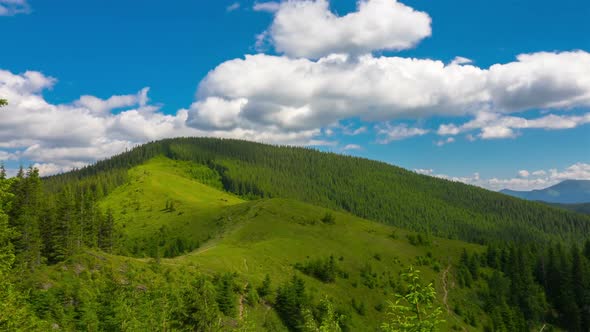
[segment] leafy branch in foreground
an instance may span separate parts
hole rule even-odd
[[[305,332],[341,332],[342,330],[340,324],[345,318],[345,316],[337,313],[332,302],[325,296],[320,302],[318,307],[319,317],[314,317],[312,310],[308,308],[303,309],[304,327],[301,329]]]
[[[438,318],[442,312],[441,308],[435,305],[436,293],[432,283],[425,286],[422,283],[420,277],[420,271],[410,266],[407,271],[401,275],[403,280],[408,283],[406,295],[397,295],[397,300],[394,302],[389,301],[389,310],[388,314],[391,318],[390,321],[382,324],[382,330],[386,332],[429,332],[436,331],[438,325],[445,321]]]

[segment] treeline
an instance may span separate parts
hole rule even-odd
[[[544,325],[549,326],[556,326],[568,331],[590,331],[590,241],[587,241],[582,250],[576,244],[568,248],[559,243],[543,246],[537,244],[498,246],[489,246],[486,252],[482,254],[463,253],[455,272],[456,280],[460,287],[473,288],[480,288],[479,294],[483,310],[489,314],[491,323],[486,329],[492,331],[526,331],[537,330]],[[467,315],[466,320],[477,326],[477,323],[473,317]],[[467,314],[459,307],[454,307],[455,312],[463,315]]]
[[[525,201],[472,186],[417,174],[382,162],[321,152],[307,148],[267,145],[237,140],[206,138],[176,138],[149,143],[91,166],[72,172],[48,178],[47,182],[54,187],[89,177],[126,169],[159,155],[163,155],[173,159],[192,161],[206,166],[218,173],[225,190],[249,198],[283,197],[291,198],[329,208],[344,210],[362,217],[421,232],[478,243],[501,242],[535,242],[547,240],[581,242],[590,231],[590,217],[552,208],[539,203]]]
[[[83,248],[98,248],[111,253],[117,239],[114,219],[110,211],[102,212],[95,203],[121,182],[121,172],[112,172],[87,178],[75,183],[65,183],[56,191],[52,191],[51,186],[43,185],[37,169],[30,167],[26,170],[21,167],[16,176],[12,178],[6,178],[3,167],[0,172],[0,182],[2,186],[2,195],[7,197],[4,209],[8,217],[8,225],[15,235],[11,241],[16,257],[15,266],[22,273],[34,272],[43,263],[52,264],[62,261],[76,253]]]

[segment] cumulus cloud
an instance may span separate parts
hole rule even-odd
[[[220,98],[226,101],[227,107],[219,107],[216,111],[221,118],[230,113],[237,116],[235,123],[254,123],[294,130],[317,128],[334,124],[341,120],[358,117],[366,121],[382,122],[401,117],[415,118],[444,113],[453,114],[463,114],[486,100],[485,81],[485,71],[472,66],[446,66],[440,61],[407,58],[363,56],[353,61],[347,55],[332,55],[318,60],[292,59],[287,57],[259,54],[224,62],[209,73],[199,86],[198,97],[201,103],[208,104],[207,99]],[[202,110],[197,107],[191,117],[194,126],[216,126],[215,121],[206,125]],[[238,113],[232,105],[239,100],[246,101]]]
[[[11,16],[19,14],[25,14],[30,12],[30,6],[26,0],[0,0],[0,16]]]
[[[290,0],[279,4],[273,3],[258,4],[254,8],[276,11],[273,22],[267,34],[277,51],[293,57],[320,58],[334,53],[361,54],[367,53],[377,50],[401,50],[414,47],[419,41],[431,35],[431,20],[428,14],[417,11],[395,0],[360,0],[356,11],[340,17],[330,11],[329,0],[312,0],[296,1]]]
[[[149,140],[186,134],[200,134],[197,130],[186,126],[187,111],[180,111],[175,115],[165,115],[160,112],[155,112],[156,107],[148,105],[147,89],[140,90],[137,94],[111,97],[105,100],[90,96],[84,96],[70,104],[53,104],[45,100],[42,94],[43,90],[51,88],[56,82],[55,78],[48,77],[39,72],[29,71],[22,74],[15,74],[0,69],[0,96],[9,100],[9,105],[0,112],[0,159],[20,159],[37,162],[44,175],[81,166],[99,159],[107,157]],[[117,114],[111,112],[112,108],[129,107]]]
[[[118,95],[103,99],[93,96],[83,96],[72,103],[52,104],[43,97],[42,92],[53,87],[57,80],[34,71],[16,74],[0,69],[0,96],[9,100],[9,104],[0,111],[0,160],[19,159],[37,163],[43,176],[85,165],[111,156],[145,142],[169,137],[188,136],[209,136],[246,139],[268,143],[302,145],[328,145],[334,143],[320,139],[321,129],[317,128],[289,131],[277,127],[254,124],[250,127],[238,126],[235,122],[236,113],[216,113],[217,109],[241,111],[245,100],[208,99],[204,102],[195,102],[190,109],[182,109],[173,114],[163,114],[157,106],[149,104],[148,87],[134,94]],[[205,123],[210,126],[190,126],[186,124]],[[189,114],[198,116],[189,120]]]
[[[582,51],[557,53],[551,52],[542,52],[530,54],[522,54],[517,57],[518,61],[505,64],[497,64],[490,67],[489,72],[489,91],[496,109],[508,111],[536,108],[569,108],[579,105],[590,105],[590,54]]]
[[[510,189],[515,190],[530,190],[547,188],[560,182],[569,179],[586,180],[590,180],[590,164],[578,162],[561,170],[556,169],[544,170],[539,170],[532,172],[525,170],[518,171],[515,177],[509,178],[481,178],[479,173],[475,173],[471,176],[458,177],[435,173],[433,169],[415,169],[414,171],[418,173],[437,177],[453,181],[461,182],[486,188],[492,190]]]
[[[446,124],[438,128],[439,135],[454,135],[474,129],[481,129],[479,137],[485,139],[516,137],[515,129],[534,128],[562,129],[588,123],[589,116],[548,115],[532,120],[504,115],[508,112],[519,112],[531,109],[557,109],[590,106],[590,54],[583,51],[550,54],[538,53],[518,57],[515,63],[500,64],[484,69],[472,65],[446,64],[437,60],[365,55],[354,59],[347,55],[331,55],[315,60],[258,54],[224,62],[208,74],[199,86],[198,95],[200,106],[224,100],[224,105],[216,108],[214,119],[206,108],[195,107],[189,116],[193,126],[227,128],[243,123],[248,129],[260,125],[274,127],[290,131],[325,127],[346,119],[357,117],[364,121],[381,122],[402,118],[420,119],[435,115],[443,116],[478,115],[474,120],[461,126]],[[522,86],[522,78],[504,69],[513,67],[528,75],[528,82],[554,81],[542,89],[531,86],[528,92]],[[561,64],[560,69],[556,66],[537,71],[538,63],[545,59]],[[516,101],[519,95],[515,90],[522,91],[521,102]],[[536,100],[530,94],[543,94]],[[234,121],[217,121],[232,117]]]

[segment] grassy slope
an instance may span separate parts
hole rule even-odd
[[[441,277],[447,265],[456,263],[462,249],[481,250],[477,246],[458,241],[434,239],[431,246],[412,246],[406,238],[407,231],[333,211],[336,221],[333,225],[323,224],[320,219],[328,210],[292,200],[275,199],[244,202],[236,197],[196,181],[194,175],[200,166],[159,157],[129,171],[130,182],[109,195],[102,203],[102,207],[112,209],[120,226],[131,239],[147,238],[165,225],[177,232],[202,241],[212,238],[191,254],[161,261],[166,265],[174,267],[191,266],[204,273],[237,272],[243,281],[258,285],[267,273],[271,275],[275,287],[298,272],[292,266],[298,262],[303,263],[308,259],[325,258],[331,255],[344,260],[338,262],[339,266],[350,275],[348,279],[339,278],[334,284],[325,284],[313,278],[305,277],[308,286],[316,297],[327,295],[334,298],[339,307],[350,310],[352,324],[358,328],[365,327],[376,328],[385,318],[384,313],[376,311],[375,306],[393,298],[393,289],[387,285],[390,276],[397,281],[399,271],[410,264],[416,265],[418,256],[426,257],[429,251],[435,259],[426,266],[421,266],[425,280],[433,281],[442,298],[443,293]],[[449,307],[453,309],[454,303],[460,303],[463,308],[472,307],[464,290],[454,289],[449,292]],[[364,285],[360,276],[360,270],[369,264],[377,276],[378,287],[371,289]],[[353,312],[350,305],[353,298],[364,303],[367,309],[365,317]],[[175,200],[176,211],[172,213],[162,210],[168,200]],[[253,312],[260,322],[266,311],[262,306]],[[449,326],[456,323],[463,326],[460,317],[448,316]],[[440,267],[438,273],[432,268],[436,261]],[[391,237],[392,233],[396,233],[396,240]],[[214,180],[209,183],[217,186]]]
[[[416,174],[407,170],[380,162],[293,147],[280,147],[244,141],[207,138],[175,138],[149,143],[85,168],[52,177],[45,180],[54,191],[66,184],[79,181],[89,177],[115,173],[141,164],[155,156],[164,155],[176,160],[190,160],[216,170],[222,177],[223,188],[229,192],[252,197],[276,197],[289,198],[328,208],[346,211],[361,217],[417,231],[428,231],[443,237],[460,239],[475,243],[504,242],[508,241],[537,243],[546,240],[570,242],[575,241],[582,242],[590,231],[590,217],[546,206],[536,202],[529,202],[464,184]]]
[[[203,166],[198,166],[188,162],[172,161],[163,157],[157,157],[145,164],[129,170],[129,182],[117,189],[101,202],[101,206],[104,210],[111,209],[119,226],[132,243],[137,239],[148,238],[157,233],[162,226],[166,226],[174,232],[201,242],[205,241],[216,233],[218,229],[215,218],[224,207],[244,202],[237,197],[196,181],[195,177],[209,170]],[[174,201],[175,211],[165,211],[166,203]],[[216,180],[212,179],[210,183],[215,186]]]
[[[339,308],[349,308],[352,299],[363,302],[367,309],[365,317],[351,312],[352,323],[357,328],[367,327],[376,328],[386,317],[374,307],[394,298],[393,289],[387,285],[390,276],[397,281],[399,272],[410,264],[418,266],[417,256],[426,257],[429,251],[434,258],[430,264],[419,267],[425,280],[434,282],[442,301],[442,273],[447,266],[456,264],[463,247],[470,251],[481,250],[478,246],[456,241],[433,238],[431,246],[412,246],[406,238],[408,232],[346,214],[333,212],[336,219],[335,224],[324,224],[319,220],[327,210],[292,200],[272,199],[246,203],[230,208],[223,217],[227,224],[233,225],[227,232],[201,249],[190,254],[163,261],[170,264],[192,265],[207,273],[224,271],[237,273],[248,282],[259,284],[266,274],[270,274],[275,285],[288,279],[296,272],[292,265],[311,259],[324,258],[332,255],[336,258],[344,258],[337,264],[350,275],[348,279],[340,278],[333,284],[325,284],[313,278],[305,277],[308,286],[316,298],[325,295],[332,297]],[[360,272],[366,265],[370,265],[373,272],[377,274],[377,287],[372,289],[363,284]],[[452,289],[449,296],[449,308],[453,308],[453,303],[460,303],[464,308],[470,306],[462,290]],[[446,318],[449,322],[449,327],[461,319],[452,315]],[[437,271],[432,268],[436,261],[441,268]],[[392,233],[396,234],[396,240],[391,237]]]

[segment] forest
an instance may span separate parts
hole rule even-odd
[[[237,140],[206,138],[175,138],[145,144],[122,154],[82,169],[48,178],[46,182],[49,189],[55,191],[69,183],[115,172],[116,178],[109,181],[109,185],[123,182],[124,178],[118,172],[140,164],[158,155],[163,155],[172,159],[190,161],[205,165],[219,174],[223,188],[227,191],[249,199],[278,197],[290,198],[333,209],[346,211],[361,217],[429,234],[483,244],[497,241],[506,242],[535,242],[548,240],[582,242],[590,231],[590,217],[549,207],[541,203],[525,201],[473,186],[419,174],[381,162],[317,151],[309,148],[269,145]]]
[[[346,331],[355,329],[350,317],[364,317],[369,314],[381,316],[381,331],[439,331],[446,317],[460,317],[460,322],[444,325],[461,330],[463,326],[484,331],[520,331],[561,329],[569,331],[590,331],[590,243],[588,239],[590,217],[461,184],[420,175],[387,164],[303,148],[272,146],[242,141],[204,138],[181,138],[149,143],[85,168],[42,179],[35,167],[21,168],[15,177],[8,178],[3,166],[0,171],[0,330],[53,330],[132,331],[149,329],[194,331],[237,330]],[[310,203],[324,211],[315,220],[302,219],[294,226],[308,231],[313,227],[338,228],[345,213],[401,228],[400,232],[387,229],[390,239],[424,255],[403,257],[403,269],[376,273],[371,265],[354,267],[344,255],[328,255],[292,260],[289,277],[259,271],[266,277],[244,282],[243,274],[219,270],[204,272],[189,264],[178,267],[173,259],[197,249],[200,245],[181,242],[173,228],[157,236],[169,253],[157,249],[132,253],[126,245],[130,239],[117,218],[121,212],[102,208],[100,203],[117,190],[123,190],[130,180],[129,170],[159,156],[195,165],[188,177],[247,202],[268,202],[253,213],[251,205],[214,220],[256,219],[273,207],[273,198],[279,197]],[[461,240],[465,248],[453,258],[451,273],[462,297],[443,314],[440,290],[412,266],[436,276],[447,263],[432,253],[442,242],[438,238]],[[345,284],[350,287],[387,292],[390,300],[368,307],[368,300],[354,299],[343,306],[341,299],[314,294],[318,286]],[[180,217],[186,206],[167,198],[158,213]],[[424,305],[422,318],[413,322],[416,297]],[[370,253],[373,264],[385,264],[381,253]],[[274,314],[263,319],[256,315],[264,308],[272,308]],[[486,245],[481,250],[468,244]]]

